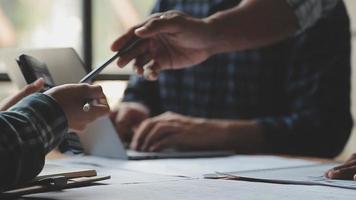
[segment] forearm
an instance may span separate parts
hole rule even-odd
[[[219,134],[215,142],[217,146],[216,149],[227,149],[234,150],[239,153],[265,153],[269,151],[268,146],[269,146],[265,140],[263,133],[259,124],[254,120],[235,120],[213,119],[201,119],[206,125],[211,130],[215,130],[217,131],[211,134]]]
[[[10,111],[1,113],[0,118],[0,127],[1,131],[0,146],[0,156],[1,161],[0,172],[2,178],[0,182],[0,189],[11,187],[11,186],[25,182],[35,177],[41,170],[44,164],[44,160],[46,153],[53,149],[59,142],[63,134],[67,129],[67,122],[63,112],[53,99],[42,94],[36,94],[26,98],[13,107]]]
[[[298,28],[298,21],[291,8],[285,0],[262,1],[260,0],[244,0],[237,6],[228,10],[222,11],[205,18],[204,20],[211,28],[211,37],[213,42],[211,50],[212,54],[227,52],[244,50],[261,47],[267,45],[280,41],[294,34]]]

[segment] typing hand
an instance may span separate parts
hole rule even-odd
[[[147,69],[150,73],[145,77],[152,80],[156,79],[159,71],[165,69],[178,69],[187,67],[201,62],[205,60],[210,56],[213,49],[213,32],[208,23],[201,19],[194,18],[177,11],[169,11],[164,13],[159,13],[151,15],[146,21],[133,27],[115,41],[112,45],[112,50],[117,51],[138,37],[145,39],[142,41],[132,49],[119,58],[118,65],[122,67],[129,63],[131,60],[135,60],[134,66],[135,64],[136,71],[139,75],[143,75],[143,69]]]
[[[0,111],[5,111],[11,107],[25,97],[36,92],[38,92],[43,89],[44,85],[44,80],[41,78],[32,83],[27,85],[23,88],[17,93],[9,97],[4,99],[0,104]]]
[[[345,163],[332,169],[331,169],[325,173],[325,175],[327,178],[334,179],[338,179],[355,180],[356,182],[356,154],[353,154]]]
[[[223,139],[225,129],[217,124],[211,123],[207,120],[198,118],[189,117],[170,112],[167,112],[156,117],[150,118],[143,121],[135,132],[130,147],[135,150],[142,151],[160,151],[166,148],[175,148],[181,150],[190,150],[219,149],[224,142]]]
[[[111,114],[111,119],[114,124],[119,135],[121,139],[127,142],[131,141],[133,130],[143,121],[149,117],[149,110],[143,105],[139,103],[129,102],[122,102],[117,110],[114,110]]]

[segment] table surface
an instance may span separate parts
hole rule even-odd
[[[353,199],[356,195],[356,190],[343,189],[321,186],[311,186],[263,183],[239,181],[223,180],[211,180],[202,178],[164,175],[156,172],[158,169],[152,173],[140,172],[130,168],[131,166],[138,165],[145,163],[144,167],[153,169],[165,164],[170,160],[161,161],[160,160],[143,162],[139,161],[132,161],[100,160],[93,166],[99,173],[106,173],[112,176],[111,180],[105,181],[101,184],[94,186],[65,190],[62,192],[53,192],[33,195],[23,198],[34,199],[52,200],[61,199],[69,199],[73,200],[85,199],[87,200],[94,199],[189,199],[287,199]],[[331,162],[333,160],[306,157],[278,156],[284,158],[296,158],[319,163]],[[58,152],[51,152],[48,156],[49,162],[55,162],[67,157]],[[188,167],[190,162],[192,166],[196,167],[196,160],[184,159]],[[224,159],[218,158],[209,158],[213,161],[221,162]],[[231,160],[227,161],[222,165],[227,165],[231,164]],[[202,168],[206,167],[206,163],[201,165]],[[113,166],[108,169],[107,166]]]

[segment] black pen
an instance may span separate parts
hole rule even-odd
[[[100,66],[96,68],[89,73],[81,79],[79,83],[89,83],[105,68],[112,62],[122,55],[129,51],[143,39],[139,38],[137,39],[131,43],[129,45],[125,46],[121,49],[113,56],[103,64]]]

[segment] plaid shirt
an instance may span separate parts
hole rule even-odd
[[[313,26],[319,19],[328,15],[335,7],[340,0],[286,0],[287,3],[291,6],[294,11],[294,13],[297,18],[299,22],[299,29],[296,33],[300,33]]]
[[[314,23],[302,20],[305,25],[301,25],[302,32],[276,44],[257,49],[216,55],[202,63],[190,68],[172,71],[161,71],[158,81],[150,82],[133,75],[125,92],[124,101],[131,101],[140,102],[149,107],[153,115],[168,111],[196,117],[228,119],[246,119],[258,121],[273,152],[298,154],[331,157],[340,152],[348,139],[352,126],[352,118],[350,112],[350,39],[349,20],[343,2],[339,3],[325,15],[321,15]],[[205,17],[219,10],[228,8],[235,5],[237,1],[209,0],[193,1],[195,0],[175,1],[162,0],[157,3],[154,11],[179,10],[196,17]]]
[[[17,184],[20,184],[32,179],[42,170],[46,154],[59,144],[63,135],[67,130],[67,121],[64,113],[57,103],[50,97],[41,93],[37,93],[25,98],[8,111],[0,113],[0,175],[0,190],[12,187]]]

